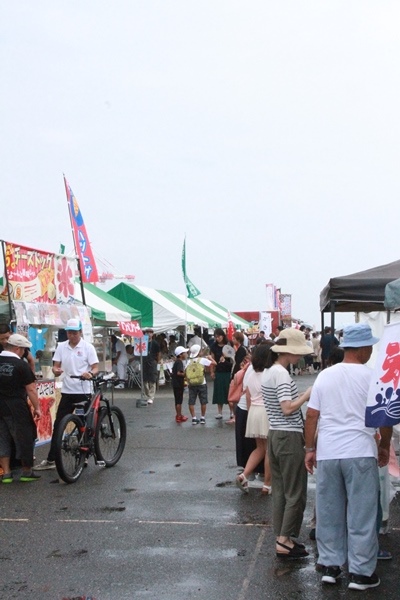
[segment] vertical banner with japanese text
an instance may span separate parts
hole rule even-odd
[[[71,188],[64,175],[64,180],[70,216],[75,246],[75,251],[78,253],[81,267],[81,271],[82,281],[85,283],[95,283],[99,281],[97,269],[95,261],[89,240],[81,211]]]
[[[291,303],[292,305],[291,298],[292,300],[291,294],[280,294],[281,319],[286,320],[291,320],[292,318],[292,308]]]
[[[272,311],[277,310],[276,301],[276,293],[275,291],[276,289],[274,284],[266,284],[266,293],[267,297],[266,308],[267,311]]]
[[[390,427],[400,423],[400,323],[393,323],[385,326],[384,331],[379,343],[377,356],[369,389],[367,402],[365,423],[367,427]]]

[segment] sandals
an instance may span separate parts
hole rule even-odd
[[[1,482],[4,484],[8,484],[13,483],[13,478],[11,473],[4,473]]]
[[[264,484],[262,487],[261,493],[265,495],[272,495],[272,487]]]
[[[249,492],[248,479],[242,474],[241,474],[236,477],[236,486],[240,488],[244,493],[248,493]]]
[[[276,545],[277,545],[289,551],[287,552],[276,552],[276,556],[279,558],[283,558],[288,559],[286,558],[295,559],[304,558],[310,555],[303,546],[303,548],[299,545],[295,543],[295,544],[292,548],[280,542],[276,541]]]

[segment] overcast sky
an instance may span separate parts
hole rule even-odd
[[[397,1],[322,0],[86,0],[1,2],[0,13],[1,118],[0,141],[1,239],[55,252],[63,242],[71,252],[72,240],[62,173],[66,175],[82,211],[95,255],[110,262],[118,274],[136,274],[136,284],[184,293],[181,265],[182,244],[186,232],[188,276],[204,295],[234,310],[264,310],[266,300],[265,283],[272,283],[293,297],[293,316],[319,326],[319,294],[330,278],[399,260],[400,124],[400,5]]]

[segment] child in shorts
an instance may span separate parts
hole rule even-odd
[[[195,425],[199,423],[204,425],[205,423],[206,406],[208,402],[208,393],[206,380],[204,374],[204,368],[217,364],[215,360],[211,356],[203,357],[198,356],[201,350],[201,345],[193,344],[190,349],[190,359],[187,366],[187,370],[191,362],[199,362],[203,367],[203,375],[201,383],[191,384],[188,375],[186,375],[189,389],[189,410],[192,417],[192,424]],[[201,407],[201,415],[200,419],[197,418],[195,412],[195,404],[198,395]]]
[[[188,418],[182,414],[182,405],[185,381],[185,370],[183,361],[187,360],[187,355],[188,349],[181,346],[178,346],[175,350],[176,359],[173,365],[172,372],[172,385],[174,394],[176,415],[175,419],[177,423],[187,422]]]

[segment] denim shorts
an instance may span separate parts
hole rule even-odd
[[[189,405],[195,405],[197,397],[198,395],[201,406],[208,403],[207,383],[200,385],[193,385],[188,387],[189,391]]]

